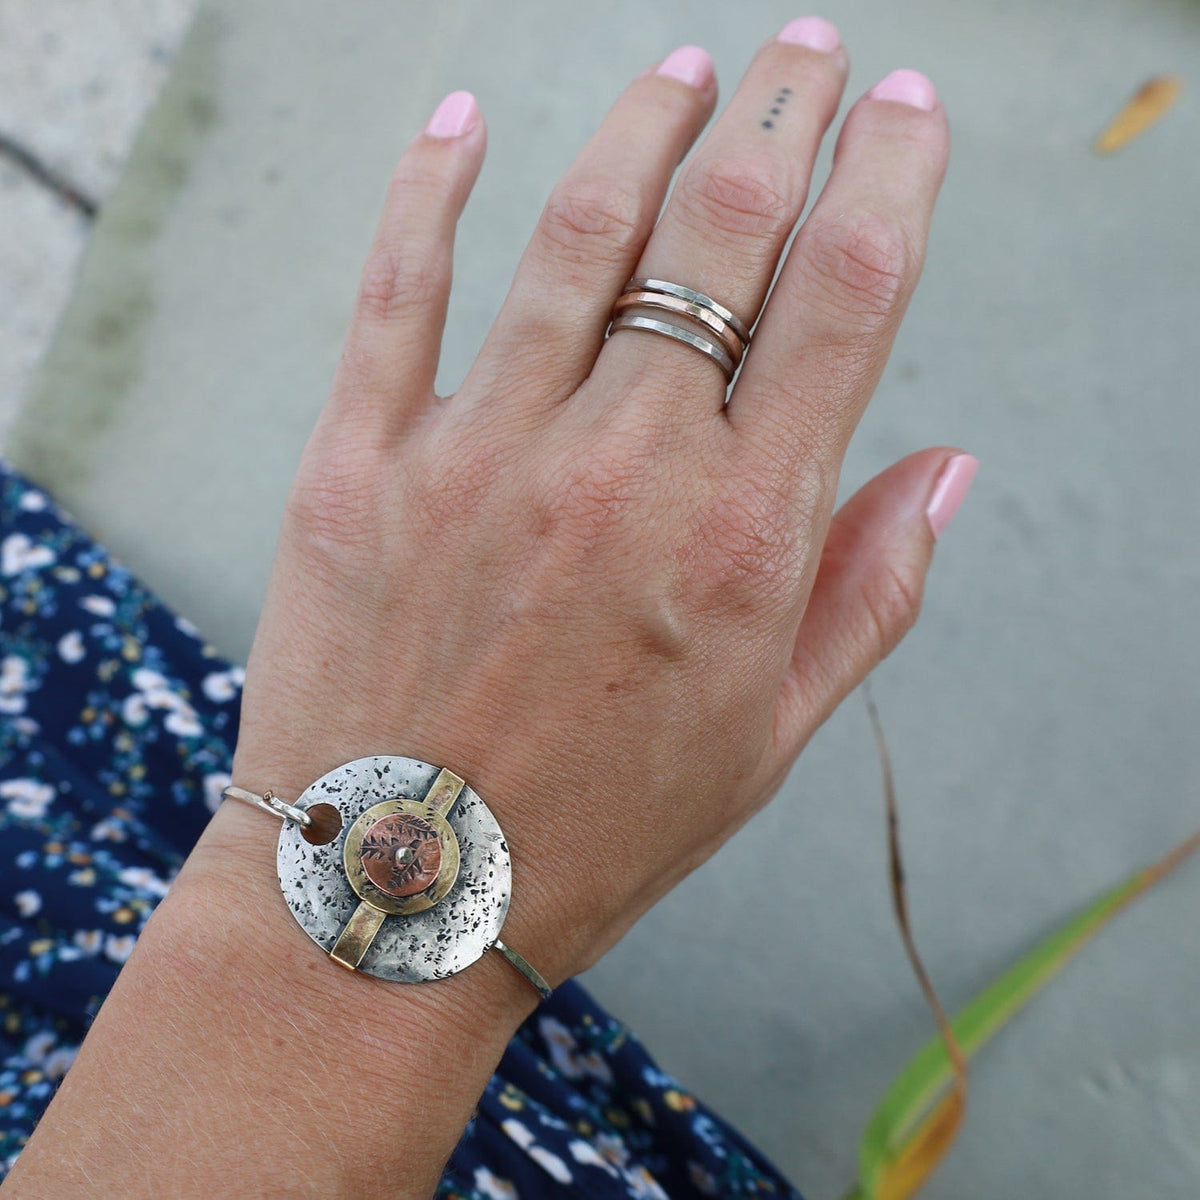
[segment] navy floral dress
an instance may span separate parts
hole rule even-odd
[[[88,1025],[230,780],[243,671],[218,656],[188,621],[173,614],[62,512],[46,494],[0,463],[0,1179],[10,1168],[71,1063]],[[762,1156],[655,1064],[635,1038],[574,983],[566,983],[536,1010],[510,1044],[446,1170],[438,1194],[446,1200],[527,1200],[531,1198],[800,1197]]]

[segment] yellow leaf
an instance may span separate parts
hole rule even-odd
[[[1164,75],[1151,78],[1140,88],[1096,141],[1095,148],[1098,153],[1109,154],[1121,149],[1162,117],[1172,107],[1180,93],[1183,84],[1177,76]]]

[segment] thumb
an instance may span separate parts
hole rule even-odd
[[[945,447],[914,453],[876,476],[844,504],[831,521],[814,585],[797,637],[781,694],[777,730],[782,750],[794,754],[836,707],[899,642],[916,621],[934,545],[963,500],[977,471],[977,460],[969,454]]]

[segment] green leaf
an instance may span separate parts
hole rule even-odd
[[[885,1093],[863,1132],[859,1150],[859,1182],[846,1200],[906,1200],[916,1192],[948,1150],[959,1115],[948,1102],[957,1098],[946,1093],[953,1080],[953,1069],[944,1039],[935,1035],[913,1056]],[[951,1028],[965,1055],[972,1056],[1006,1023],[1119,911],[1170,873],[1200,846],[1200,831],[1179,845],[1162,859],[1113,888],[1040,943],[951,1019]]]

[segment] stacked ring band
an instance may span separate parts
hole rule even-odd
[[[637,329],[666,336],[697,349],[717,364],[729,383],[749,346],[750,334],[746,326],[733,312],[705,294],[672,282],[650,278],[634,278],[628,283],[614,306],[609,335],[619,329]],[[636,313],[636,309],[647,309],[682,320],[665,320]],[[689,328],[686,322],[692,322],[698,329]]]

